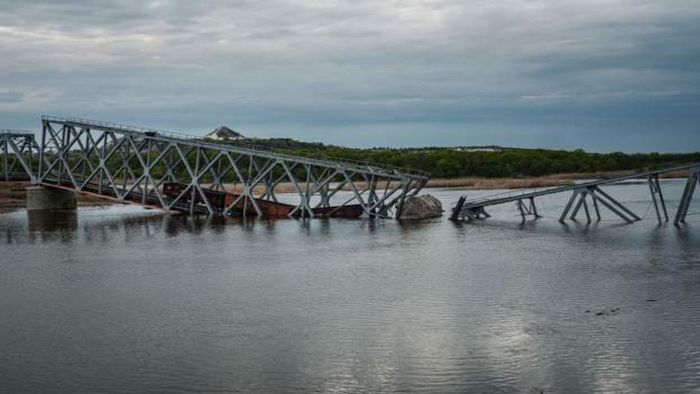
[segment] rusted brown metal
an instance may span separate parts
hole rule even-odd
[[[230,193],[203,188],[204,194],[206,195],[213,207],[220,208],[232,206],[231,213],[238,215],[257,215],[256,211],[246,195],[242,199],[240,194]],[[301,210],[292,214],[296,206],[279,202],[267,200],[262,198],[253,198],[262,213],[262,216],[269,217],[284,217],[301,215]],[[321,207],[311,208],[315,217],[350,218],[360,217],[364,211],[361,205],[357,204],[353,205]],[[187,189],[188,185],[181,183],[167,182],[162,185],[162,189],[163,195],[174,199]],[[199,204],[201,199],[200,194],[195,194],[195,203]],[[186,203],[190,202],[189,195],[180,199]]]
[[[352,205],[347,205],[340,207],[335,206],[325,207],[318,207],[312,209],[315,215],[319,217],[338,218],[357,218],[361,216],[364,211],[362,206],[358,204]]]

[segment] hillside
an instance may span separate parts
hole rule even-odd
[[[565,173],[590,173],[660,168],[690,162],[700,162],[700,152],[690,153],[640,153],[628,154],[620,152],[608,153],[591,153],[580,150],[571,151],[540,149],[529,149],[488,146],[471,147],[467,146],[452,147],[394,148],[385,147],[365,149],[348,148],[311,142],[305,142],[287,138],[271,138],[269,139],[248,139],[236,143],[263,146],[279,152],[316,158],[337,158],[403,167],[427,171],[437,178],[474,177],[534,177]]]

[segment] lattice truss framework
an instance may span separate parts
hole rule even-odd
[[[463,195],[452,209],[451,220],[472,220],[483,219],[491,217],[484,209],[489,206],[514,202],[524,222],[528,216],[532,216],[536,219],[543,217],[538,213],[534,198],[558,193],[573,192],[570,197],[559,219],[562,224],[568,219],[575,222],[580,212],[584,212],[588,223],[592,222],[593,213],[601,220],[600,206],[604,207],[627,223],[632,223],[643,219],[602,189],[601,186],[632,179],[641,179],[646,178],[651,196],[651,200],[659,224],[669,221],[669,213],[663,191],[659,179],[659,175],[667,172],[688,171],[689,175],[673,222],[677,225],[685,223],[695,191],[700,185],[700,163],[690,163],[684,165],[594,181],[568,186],[558,187],[537,191],[511,192],[469,200]],[[589,197],[594,210],[589,209]]]
[[[36,167],[38,160],[39,148],[35,140],[34,134],[28,131],[6,130],[0,130],[0,153],[2,157],[0,161],[0,174],[2,181],[33,181]]]
[[[257,149],[212,143],[181,135],[92,121],[56,118],[44,116],[42,120],[42,146],[37,181],[76,190],[163,209],[215,215],[235,215],[249,213],[263,215],[261,201],[277,202],[281,188],[291,188],[297,202],[284,201],[294,205],[288,216],[307,217],[318,216],[317,208],[327,208],[327,214],[352,204],[360,205],[364,216],[400,218],[404,199],[417,194],[428,181],[429,174],[377,167],[372,165],[322,160],[286,155]],[[176,195],[164,192],[168,183],[179,185]],[[331,199],[343,195],[348,197],[335,206],[331,206]],[[226,192],[225,205],[217,198]]]

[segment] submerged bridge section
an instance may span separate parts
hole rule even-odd
[[[195,137],[162,131],[74,118],[70,119],[42,116],[41,145],[36,145],[33,134],[4,132],[0,137],[0,146],[3,150],[4,180],[23,178],[51,188],[59,188],[164,210],[215,215],[241,215],[310,217],[317,216],[360,216],[401,218],[404,199],[419,193],[429,179],[428,173],[340,160],[322,160],[276,153],[265,148],[214,143]],[[284,201],[280,201],[282,192],[286,193]]]
[[[6,182],[17,181],[34,181],[35,170],[38,163],[39,147],[36,143],[34,133],[28,131],[10,130],[0,130],[0,181]]]
[[[452,210],[451,220],[468,220],[483,219],[491,216],[486,212],[486,207],[514,202],[524,222],[529,215],[539,219],[535,198],[560,193],[573,192],[558,221],[564,223],[567,219],[575,221],[582,209],[588,222],[592,222],[592,213],[595,213],[597,220],[601,220],[600,208],[604,207],[626,222],[631,223],[642,219],[600,187],[631,179],[647,179],[652,201],[658,221],[669,221],[669,214],[667,206],[659,180],[659,175],[667,172],[688,171],[689,174],[682,197],[674,218],[674,224],[685,223],[688,210],[696,188],[700,183],[700,163],[693,163],[685,165],[640,173],[619,177],[588,182],[569,186],[559,187],[543,190],[500,194],[476,199],[469,200],[463,195]],[[592,210],[589,206],[589,200],[592,205]]]

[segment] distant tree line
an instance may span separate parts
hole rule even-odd
[[[632,170],[654,169],[692,162],[700,162],[700,152],[690,153],[642,153],[628,154],[620,152],[608,153],[589,153],[582,150],[568,151],[540,149],[528,149],[493,147],[496,151],[472,151],[461,149],[440,147],[428,148],[404,148],[400,149],[386,148],[359,149],[305,142],[284,138],[250,139],[244,141],[230,142],[231,145],[257,145],[276,152],[322,159],[342,159],[428,171],[436,178],[477,177],[533,177],[564,173],[581,173]],[[123,163],[116,154],[107,164],[114,175]],[[151,171],[156,178],[162,176],[164,168],[158,166]],[[68,161],[73,165],[78,162],[77,152],[69,155]],[[194,152],[187,155],[189,163],[193,165],[195,158]],[[141,170],[136,165],[132,167],[136,176],[141,175]],[[225,181],[234,180],[235,176],[231,172]],[[91,157],[94,166],[98,158]],[[294,171],[303,171],[303,167],[299,167]],[[156,155],[152,154],[151,161]]]
[[[287,153],[319,158],[337,158],[403,167],[427,171],[437,178],[466,177],[522,177],[541,176],[554,174],[647,169],[653,169],[691,162],[700,162],[700,152],[692,153],[647,153],[627,154],[620,152],[602,154],[598,153],[587,153],[582,150],[568,151],[537,149],[509,149],[498,152],[479,152],[459,151],[448,148],[439,148],[432,150],[355,149],[335,147],[324,147],[324,149],[305,149],[281,150]]]

